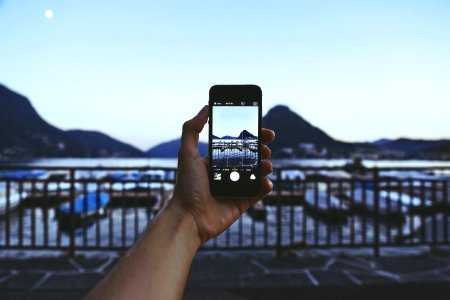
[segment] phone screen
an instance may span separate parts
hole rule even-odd
[[[222,195],[242,196],[257,195],[259,191],[261,178],[260,171],[260,129],[261,99],[249,93],[224,94],[218,93],[214,98],[210,99],[211,118],[210,121],[210,141],[209,145],[210,165],[210,181],[213,194]]]

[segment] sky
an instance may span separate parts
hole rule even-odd
[[[237,137],[243,130],[247,130],[249,132],[253,135],[258,136],[258,106],[215,106],[213,109],[213,128],[212,130],[214,135],[218,137],[222,137],[227,135]]]
[[[287,105],[294,111],[335,138],[346,141],[361,141],[402,137],[436,139],[450,137],[450,1],[379,0],[375,1],[252,1],[248,0],[206,1],[158,1],[136,0],[123,1],[87,0],[68,1],[54,0],[0,0],[0,83],[28,97],[42,117],[61,129],[83,129],[98,130],[145,150],[161,142],[180,137],[182,123],[196,114],[208,100],[208,89],[215,84],[258,84],[263,90],[263,114],[279,103]],[[200,139],[207,140],[206,128]]]

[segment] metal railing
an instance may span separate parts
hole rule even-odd
[[[377,257],[380,252],[380,247],[449,244],[449,205],[450,167],[416,168],[381,168],[365,169],[363,174],[351,174],[344,172],[342,168],[286,167],[275,169],[271,177],[274,184],[274,191],[240,218],[225,232],[205,244],[202,249],[228,250],[233,249],[273,249],[279,252],[288,249],[343,247],[371,247]],[[157,213],[171,198],[176,176],[176,168],[132,168],[84,167],[74,168],[52,167],[3,166],[0,169],[0,249],[51,249],[68,251],[72,255],[78,250],[124,250],[132,245]]]

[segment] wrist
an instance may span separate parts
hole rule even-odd
[[[195,221],[194,217],[182,207],[179,205],[177,200],[172,199],[165,208],[160,212],[166,215],[167,220],[172,223],[175,230],[175,237],[183,241],[188,244],[187,246],[191,248],[196,250],[200,247],[202,243],[198,231],[197,223]]]

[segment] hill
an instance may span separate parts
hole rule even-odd
[[[81,144],[84,155],[88,157],[142,157],[146,155],[140,150],[128,144],[119,141],[107,135],[97,131],[70,130],[65,132],[72,138]]]
[[[398,155],[404,158],[429,159],[450,159],[450,139],[432,140],[416,139],[400,138],[389,142],[382,145],[381,149],[385,151],[389,151]]]
[[[157,145],[158,146],[153,147],[146,152],[147,156],[157,158],[174,158],[178,157],[178,151],[181,143],[181,139],[177,139],[171,141],[162,143]],[[199,147],[198,145],[199,152],[202,157],[206,156],[208,153],[208,145],[207,143],[199,142]]]
[[[19,158],[50,157],[87,157],[112,156],[129,157],[144,156],[145,154],[136,148],[116,140],[99,132],[75,130],[71,131],[64,131],[50,124],[41,117],[27,98],[11,90],[3,85],[0,86],[0,158]]]
[[[270,146],[272,149],[274,156],[284,156],[286,149],[292,149],[295,153],[299,148],[299,144],[313,144],[317,152],[321,152],[328,157],[347,156],[355,149],[354,145],[338,141],[334,139],[322,130],[312,125],[296,113],[292,111],[287,106],[279,105],[269,110],[269,112],[264,116],[262,121],[263,127],[273,129],[276,133],[276,139]]]

